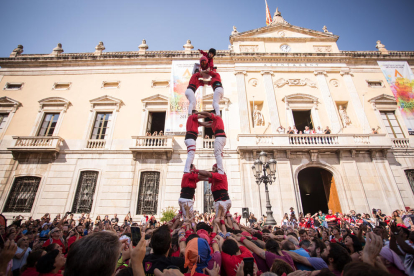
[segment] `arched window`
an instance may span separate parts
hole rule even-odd
[[[160,172],[156,172],[150,171],[152,172],[142,172],[141,175],[139,192],[138,199],[137,209],[136,214],[138,215],[147,214],[154,215],[157,213],[158,197],[159,190]]]
[[[96,171],[82,171],[80,175],[74,200],[72,208],[72,213],[90,213],[92,208],[94,194],[95,192],[98,176],[99,173]]]
[[[41,178],[39,177],[26,176],[24,177],[19,177],[15,178],[12,188],[10,192],[4,208],[3,212],[9,212],[30,213],[33,205],[40,182]]]
[[[412,170],[405,170],[405,173],[411,188],[414,194],[414,169],[410,169]]]

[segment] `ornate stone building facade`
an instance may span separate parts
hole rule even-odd
[[[407,61],[412,70],[414,63],[414,52],[389,51],[379,42],[377,51],[340,51],[336,43],[339,37],[331,33],[324,27],[322,32],[291,25],[277,11],[272,25],[241,33],[234,27],[230,37],[230,50],[218,51],[215,61],[223,81],[225,96],[220,104],[228,138],[224,153],[224,163],[229,181],[229,190],[235,213],[247,206],[256,216],[265,213],[264,187],[256,185],[251,166],[262,150],[277,160],[277,179],[269,188],[274,215],[278,222],[290,207],[306,212],[322,210],[369,212],[373,208],[380,208],[387,214],[407,206],[414,207],[414,139],[409,135],[390,88],[376,61]],[[163,131],[169,102],[171,65],[173,60],[198,60],[199,54],[188,40],[183,51],[149,51],[145,39],[136,52],[106,52],[102,41],[92,53],[65,53],[61,43],[49,54],[25,55],[20,44],[8,58],[0,58],[0,209],[7,218],[20,214],[38,218],[47,212],[54,214],[69,211],[99,215],[117,213],[122,216],[130,212],[136,221],[143,213],[161,215],[162,208],[178,205],[181,179],[186,155],[184,136],[145,136],[147,132]],[[204,138],[209,130],[204,130],[197,142],[195,166],[206,170],[215,163],[212,138]],[[208,183],[200,183],[196,193],[195,209],[204,212],[211,206]],[[301,131],[306,126],[324,130],[329,125],[332,134],[299,135],[282,133],[280,126],[286,129],[295,126]],[[212,110],[212,94],[205,93],[202,103],[204,110]],[[378,130],[378,134],[372,134],[372,128]]]

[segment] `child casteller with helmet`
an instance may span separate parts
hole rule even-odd
[[[210,49],[207,53],[202,50],[198,49],[199,52],[208,59],[208,67],[210,71],[216,71],[215,67],[214,69],[214,65],[213,58],[214,58],[216,54],[216,50],[214,48],[210,48]]]
[[[213,107],[217,116],[220,116],[220,110],[219,103],[222,98],[224,94],[223,85],[222,87],[221,78],[214,68],[213,59],[215,53],[215,49],[211,48],[208,54],[200,50],[203,55],[200,59],[200,67],[201,71],[194,74],[192,76],[186,91],[185,90],[185,95],[189,101],[188,113],[189,117],[192,113],[196,105],[196,99],[195,94],[197,90],[200,86],[204,86],[204,81],[199,79],[206,75],[210,75],[211,79],[208,84],[212,86],[214,92],[213,99]],[[208,56],[211,57],[209,62]]]

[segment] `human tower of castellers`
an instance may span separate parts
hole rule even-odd
[[[181,191],[179,200],[180,212],[186,217],[186,212],[193,212],[194,198],[195,190],[199,181],[208,181],[212,184],[211,189],[215,203],[214,206],[216,215],[221,205],[227,214],[231,206],[231,202],[228,193],[228,181],[223,166],[222,154],[226,141],[226,135],[224,129],[224,124],[220,112],[219,103],[222,98],[224,93],[220,75],[216,71],[214,66],[213,59],[216,53],[215,49],[211,48],[208,53],[199,50],[203,56],[200,59],[200,67],[192,76],[185,92],[185,94],[189,102],[185,141],[184,141],[188,152],[181,184]],[[198,130],[199,126],[212,128],[215,137],[214,146],[214,153],[216,161],[212,168],[212,172],[204,170],[198,170],[193,164],[196,148],[196,140],[198,136]],[[214,112],[198,112],[194,109],[196,106],[196,99],[195,94],[198,88],[205,85],[211,85],[214,91],[213,100],[213,104]],[[210,118],[212,121],[204,122],[200,122],[199,119]]]

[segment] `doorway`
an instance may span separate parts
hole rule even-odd
[[[294,121],[295,125],[298,130],[303,132],[305,130],[305,126],[307,126],[311,129],[313,129],[313,126],[311,114],[311,110],[301,111],[294,111],[293,109],[292,114],[293,112]]]
[[[314,214],[320,210],[326,214],[330,208],[334,213],[338,212],[342,212],[334,177],[333,177],[332,173],[324,169],[315,167],[310,168],[306,168],[300,171],[298,175],[298,180],[303,210],[303,214],[309,213]]]
[[[160,133],[160,131],[163,131],[164,133],[165,124],[166,112],[149,112],[148,117],[147,127],[146,132],[150,132],[152,134],[155,132]]]

